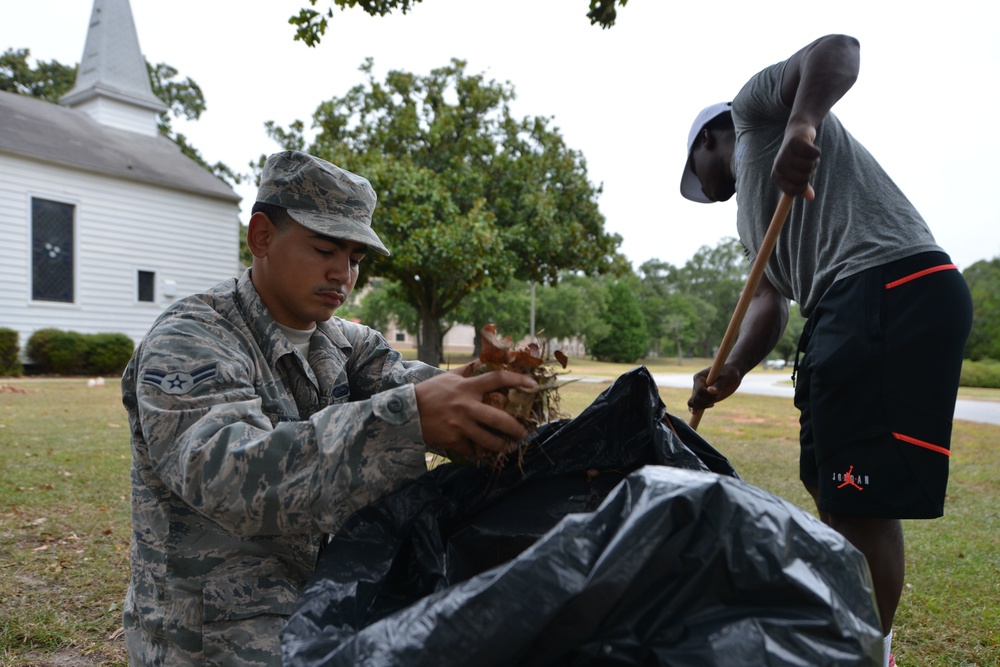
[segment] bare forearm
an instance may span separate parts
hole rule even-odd
[[[788,314],[788,301],[777,292],[769,291],[763,294],[758,294],[751,302],[741,327],[739,336],[728,361],[738,370],[741,378],[765,359],[780,339],[786,325]]]
[[[710,369],[705,369],[694,376],[694,386],[687,404],[693,411],[709,408],[734,393],[740,385],[744,376],[765,358],[779,340],[787,321],[788,301],[773,288],[764,275],[744,316],[737,341],[713,384],[707,384]]]

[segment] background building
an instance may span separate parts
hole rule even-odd
[[[0,326],[17,330],[22,351],[33,331],[46,327],[85,333],[122,332],[138,342],[160,312],[175,299],[206,288],[239,272],[239,197],[230,186],[184,154],[157,130],[158,114],[167,107],[153,95],[128,0],[96,0],[75,87],[56,104],[0,91]]]

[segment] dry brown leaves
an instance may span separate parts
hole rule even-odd
[[[483,402],[503,410],[514,417],[531,432],[541,425],[564,417],[559,408],[559,397],[558,388],[567,382],[559,380],[560,370],[566,368],[568,359],[562,351],[556,350],[550,359],[543,347],[536,343],[530,343],[523,347],[517,348],[510,336],[500,336],[494,325],[486,325],[481,332],[482,350],[478,363],[473,370],[474,375],[500,370],[510,371],[531,376],[538,383],[536,388],[506,388],[489,393],[484,396]]]

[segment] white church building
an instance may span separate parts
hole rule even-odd
[[[153,95],[128,0],[95,0],[75,87],[56,103],[0,91],[0,327],[17,330],[22,353],[32,332],[47,327],[83,333],[123,333],[138,342],[160,312],[174,300],[239,274],[239,196],[226,183],[186,156],[157,130],[158,115],[167,106]]]

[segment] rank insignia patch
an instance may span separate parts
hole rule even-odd
[[[144,374],[142,382],[156,386],[166,393],[171,394],[185,394],[190,392],[195,386],[208,379],[215,376],[217,372],[217,362],[211,362],[189,373],[177,372],[167,372],[156,369],[148,369]]]

